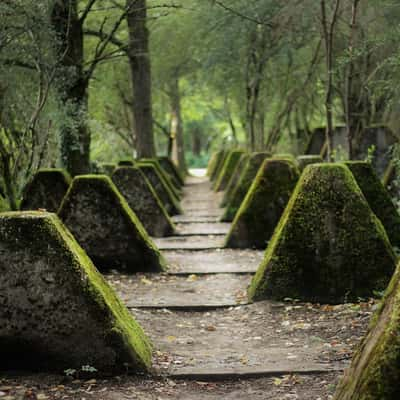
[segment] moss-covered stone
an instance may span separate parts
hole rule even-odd
[[[241,150],[235,150],[230,152],[230,153],[226,159],[217,179],[214,186],[214,190],[218,192],[218,191],[222,191],[226,188],[238,162],[239,162],[240,158],[245,152]]]
[[[167,212],[171,215],[182,214],[183,212],[179,202],[169,188],[163,177],[159,172],[155,166],[151,164],[142,163],[138,163],[137,165],[151,184],[157,195],[161,201],[165,208]]]
[[[326,129],[325,127],[321,127],[313,130],[306,147],[305,154],[310,155],[322,155],[323,150],[326,140]]]
[[[223,217],[222,215],[221,221],[226,222],[231,222],[234,218],[254,180],[260,167],[265,160],[271,156],[269,152],[255,152],[257,153],[252,153],[248,161],[245,166],[241,175],[239,181],[236,186],[232,192],[230,200],[227,205]]]
[[[185,185],[185,180],[183,175],[172,160],[169,157],[165,156],[161,156],[163,157],[158,157],[158,160],[161,166],[170,176],[174,177],[174,181],[178,183],[177,187],[180,188]]]
[[[376,125],[367,128],[362,132],[360,140],[358,144],[354,149],[354,158],[360,160],[365,159],[368,155],[370,150],[373,148],[372,157],[372,164],[379,177],[383,177],[384,174],[391,160],[391,150],[392,146],[399,142],[399,139],[387,126]]]
[[[388,192],[382,184],[378,176],[372,167],[370,163],[359,161],[350,161],[345,163],[352,173],[372,210],[382,223],[392,245],[400,249],[400,217],[392,201]]]
[[[114,171],[117,166],[115,163],[99,163],[98,166],[98,174],[102,174],[110,176],[112,175]]]
[[[66,369],[79,369],[86,364],[95,367],[99,373],[145,372],[151,365],[151,346],[145,334],[94,266],[89,258],[55,214],[39,212],[11,212],[0,215],[0,291],[1,295],[0,320],[0,353],[2,369],[13,369],[53,371],[60,373]]]
[[[267,159],[261,166],[257,175],[235,217],[225,243],[226,247],[235,248],[252,248],[265,249],[282,214],[294,188],[299,178],[299,173],[297,168],[291,161],[284,159]]]
[[[71,178],[65,170],[59,169],[40,169],[33,177],[24,189],[23,198],[20,206],[21,210],[36,210],[41,209],[53,212],[57,212],[62,200],[66,193],[71,182]]]
[[[391,197],[394,201],[399,201],[400,197],[400,180],[398,174],[398,169],[395,164],[394,162],[390,162],[386,170],[382,180],[382,183],[384,186],[388,191]]]
[[[118,166],[128,166],[132,167],[135,166],[135,162],[133,160],[129,159],[123,159],[118,162]]]
[[[217,158],[214,169],[210,176],[210,181],[213,182],[217,179],[226,159],[229,153],[230,152],[226,150],[222,150],[222,151],[218,153]]]
[[[117,269],[129,272],[160,271],[165,270],[165,263],[154,243],[149,237],[145,229],[109,177],[102,175],[84,175],[75,177],[61,205],[59,215],[65,224],[88,254],[98,268],[102,270]]]
[[[358,348],[353,358],[350,368],[346,370],[344,378],[339,384],[333,400],[397,400],[400,396],[400,281],[400,266],[398,265],[379,307],[372,319],[367,334]]]
[[[219,154],[223,151],[221,150],[211,154],[210,158],[207,165],[207,170],[206,175],[209,176],[212,174],[214,169],[215,169]]]
[[[249,288],[249,296],[251,300],[294,298],[312,302],[335,303],[354,301],[372,296],[375,290],[383,290],[388,283],[395,269],[395,257],[384,228],[369,206],[349,169],[344,164],[314,164],[306,167],[268,246],[265,256]]]
[[[323,161],[322,157],[318,155],[303,155],[297,157],[297,161],[299,169],[302,172],[305,168],[305,167],[309,165],[318,163],[322,163]]]
[[[114,172],[112,176],[113,181],[126,200],[128,204],[135,213],[149,234],[155,237],[165,237],[173,234],[175,230],[174,226],[169,216],[153,188],[139,168],[135,167],[119,167]]]
[[[156,168],[158,172],[162,177],[164,182],[172,193],[177,201],[179,201],[181,197],[181,191],[172,181],[172,177],[167,173],[165,169],[162,168],[158,160],[154,158],[143,158],[138,161],[141,165],[149,164],[147,165],[152,165]]]
[[[244,153],[240,158],[239,162],[237,164],[230,180],[227,186],[226,187],[224,195],[221,203],[221,207],[225,207],[229,202],[231,199],[232,194],[236,187],[240,179],[242,173],[250,157],[250,153]]]

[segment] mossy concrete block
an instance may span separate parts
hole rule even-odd
[[[172,215],[182,214],[183,212],[178,200],[169,188],[163,177],[155,166],[151,164],[142,163],[138,163],[137,167],[138,166],[151,184],[157,195],[166,209],[169,214]]]
[[[153,188],[139,168],[131,167],[119,167],[114,172],[112,176],[113,181],[131,208],[142,223],[145,228],[150,235],[156,237],[163,237],[172,235],[175,231],[173,223]]]
[[[360,143],[354,148],[354,158],[361,160],[367,157],[370,149],[374,148],[372,155],[372,164],[379,177],[383,177],[386,170],[391,160],[391,150],[392,146],[399,142],[399,138],[387,127],[383,126],[372,126],[365,129],[362,133]]]
[[[129,159],[123,159],[125,160],[121,160],[118,162],[118,166],[128,166],[132,167],[135,166],[135,162],[133,160]]]
[[[229,248],[250,248],[265,249],[281,216],[299,178],[299,172],[296,166],[290,161],[286,159],[267,159],[261,166],[257,175],[236,215],[226,239],[225,246]]]
[[[395,269],[395,256],[382,224],[372,211],[349,169],[344,164],[314,164],[306,167],[268,246],[265,256],[249,288],[249,296],[251,300],[293,298],[305,301],[325,303],[338,303],[356,301],[360,298],[370,298],[375,291],[383,290],[387,285]]]
[[[310,155],[322,155],[323,150],[326,140],[326,129],[325,127],[321,127],[313,130],[306,147],[305,154]]]
[[[213,171],[210,176],[210,181],[213,182],[217,179],[227,157],[230,151],[224,150],[219,153],[218,154],[214,170]]]
[[[398,168],[394,162],[392,162],[394,161],[390,162],[386,170],[382,180],[382,183],[384,186],[388,191],[391,197],[394,201],[399,201],[400,197],[400,181],[398,172]]]
[[[323,161],[322,157],[318,155],[303,155],[297,157],[297,163],[300,171],[302,172],[305,168],[305,167],[309,165],[318,163],[322,163]]]
[[[65,170],[61,169],[40,169],[33,177],[24,189],[23,198],[20,206],[21,210],[35,210],[42,209],[51,212],[57,212],[71,182],[71,178]]]
[[[165,263],[158,249],[148,235],[145,229],[109,177],[102,175],[83,175],[75,177],[62,203],[59,214],[64,223],[100,270],[118,269],[128,272],[157,272],[165,269]]]
[[[0,356],[2,369],[46,371],[61,373],[66,369],[75,369],[80,370],[82,366],[89,365],[97,369],[99,373],[145,372],[151,367],[151,346],[145,334],[94,266],[86,254],[55,214],[40,212],[11,212],[0,215],[0,275]]]
[[[224,213],[221,219],[222,222],[232,222],[246,195],[252,183],[255,178],[260,167],[265,160],[272,155],[268,152],[255,152],[257,153],[252,153],[243,170],[238,183],[232,192],[230,200],[227,205]]]
[[[175,164],[170,158],[166,156],[161,156],[163,157],[158,157],[158,160],[162,168],[171,176],[173,176],[175,181],[178,182],[179,186],[176,186],[180,188],[185,185],[185,180],[183,175]]]
[[[172,182],[172,177],[168,174],[164,168],[162,168],[158,160],[154,158],[143,158],[138,161],[141,165],[148,164],[148,165],[152,165],[156,168],[158,172],[162,177],[164,181],[164,182],[172,193],[177,201],[179,201],[181,197],[181,191],[178,186],[174,186],[176,185]]]
[[[367,333],[355,353],[350,367],[345,372],[345,376],[339,384],[333,400],[398,400],[400,395],[400,311],[400,267],[397,265],[397,269],[376,312],[373,316]]]
[[[372,210],[382,223],[392,245],[400,249],[400,217],[390,197],[389,193],[382,184],[378,176],[372,167],[370,163],[361,161],[349,161],[344,164],[350,169],[367,201]]]
[[[209,159],[207,166],[207,170],[206,175],[209,176],[210,176],[215,168],[218,157],[218,154],[222,151],[219,151],[212,153]]]
[[[98,173],[110,176],[112,175],[114,171],[117,166],[115,163],[99,163],[98,166]]]
[[[236,187],[240,179],[242,173],[250,157],[250,153],[244,153],[240,158],[239,162],[237,164],[230,180],[225,190],[225,192],[221,203],[221,207],[225,207],[229,202],[231,198],[232,194]]]
[[[214,186],[214,190],[218,192],[224,190],[228,184],[231,177],[235,170],[235,168],[241,157],[245,152],[241,150],[236,150],[231,152],[226,159],[217,179]]]

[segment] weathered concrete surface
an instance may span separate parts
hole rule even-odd
[[[126,200],[128,204],[135,213],[149,234],[155,237],[164,237],[174,234],[175,228],[171,219],[150,183],[138,167],[118,167],[112,175],[112,180]]]
[[[230,224],[226,223],[189,223],[185,224],[177,224],[176,227],[177,232],[180,236],[197,235],[225,235],[229,232]]]
[[[80,369],[84,365],[90,365],[101,373],[124,372],[129,365],[133,370],[144,371],[149,368],[151,360],[150,344],[140,326],[136,323],[94,266],[89,258],[55,214],[37,212],[3,213],[0,219],[0,355],[1,362],[0,369],[13,369],[62,372],[66,368]]]
[[[194,309],[209,309],[234,306],[247,303],[247,299],[246,288],[250,281],[250,275],[219,274],[219,275],[179,277],[179,276],[156,275],[142,276],[133,276],[128,279],[124,279],[119,276],[109,275],[107,278],[114,287],[128,308],[160,308],[193,310]]]
[[[193,252],[189,253],[186,251],[164,251],[163,254],[167,262],[169,274],[207,274],[230,273],[240,274],[251,273],[255,273],[264,256],[264,251],[225,249],[221,249],[216,251],[214,250]]]
[[[67,172],[61,169],[40,169],[33,177],[24,189],[23,198],[20,206],[21,210],[34,210],[43,209],[52,212],[57,212],[71,182],[71,178]]]
[[[158,238],[154,239],[156,246],[161,250],[177,250],[181,249],[188,250],[199,250],[216,249],[220,249],[224,247],[224,236],[218,235],[214,236],[214,235],[203,236],[201,235],[195,235],[191,236],[176,236],[165,238]]]

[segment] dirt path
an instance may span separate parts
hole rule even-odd
[[[113,400],[128,399],[183,399],[187,400],[208,399],[242,399],[249,395],[256,399],[329,399],[338,378],[348,363],[354,346],[365,331],[373,304],[343,305],[334,307],[300,303],[293,301],[281,303],[267,301],[254,304],[248,304],[246,289],[263,256],[263,252],[252,250],[235,250],[223,249],[224,236],[229,228],[229,224],[217,222],[222,210],[218,207],[222,195],[211,191],[209,182],[204,178],[188,178],[182,204],[186,214],[174,218],[179,232],[179,236],[156,240],[170,266],[168,274],[127,276],[115,273],[107,277],[133,314],[142,325],[154,344],[154,376],[149,378],[121,377],[107,381],[79,381],[63,383],[61,390],[56,377],[40,376],[0,380],[0,400],[3,385],[20,385],[23,391],[29,387],[49,398],[79,399],[88,398]]]

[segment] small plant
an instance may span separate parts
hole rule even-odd
[[[68,377],[72,377],[76,375],[77,371],[78,370],[74,369],[71,368],[69,369],[64,370],[65,375]]]
[[[98,370],[94,367],[89,365],[83,365],[80,370],[78,370],[71,368],[64,370],[64,374],[68,377],[70,377],[79,378],[81,374],[85,375],[98,372],[96,371]]]
[[[375,156],[376,148],[376,146],[375,145],[371,145],[368,149],[367,157],[366,157],[365,161],[369,163],[372,163]]]

